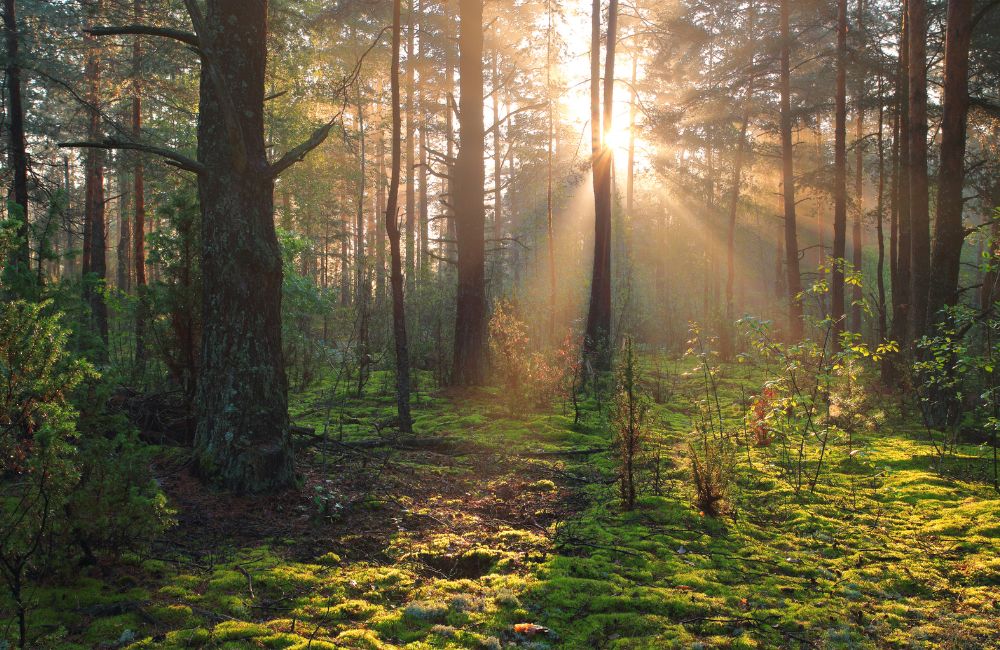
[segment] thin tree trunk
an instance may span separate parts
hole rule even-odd
[[[927,28],[926,0],[908,0],[909,82],[909,125],[910,221],[911,231],[910,260],[912,308],[909,315],[913,340],[919,339],[925,331],[928,316],[927,311],[930,274],[930,248],[929,203],[927,165],[927,105],[926,50]]]
[[[864,123],[865,79],[866,71],[858,68],[857,61],[860,57],[856,57],[857,89],[855,93],[856,122],[855,143],[855,203],[852,224],[852,265],[854,273],[863,274],[863,224],[864,206],[863,183],[864,145]],[[860,283],[854,283],[852,287],[851,306],[851,332],[862,333],[862,312],[863,288]],[[858,45],[859,49],[863,44],[864,29],[863,25],[864,7],[864,0],[858,0],[857,13]]]
[[[893,310],[892,337],[904,352],[909,348],[911,330],[909,323],[911,308],[911,235],[910,166],[909,109],[908,95],[909,91],[909,23],[907,7],[908,0],[903,0],[904,4],[900,41],[900,53],[896,92],[898,121],[897,138],[898,142],[897,189],[897,209],[898,231],[896,251],[896,272],[892,288]],[[890,365],[884,365],[883,379],[889,384],[900,379],[898,370]]]
[[[553,32],[552,9],[552,0],[546,0],[547,29],[546,34],[546,84],[548,103],[547,116],[548,120],[547,157],[546,161],[547,169],[546,204],[549,275],[549,340],[554,342],[555,324],[557,316],[557,282],[553,219],[553,150],[555,123],[552,81],[551,77],[552,69],[552,44]]]
[[[636,91],[638,54],[633,52],[630,92],[629,135],[627,180],[626,189],[626,215],[631,219],[634,215],[634,173],[636,146],[635,125],[637,113],[637,100]]]
[[[887,325],[887,312],[885,282],[885,257],[886,259],[884,228],[885,151],[884,146],[884,116],[885,110],[884,99],[883,74],[880,68],[878,83],[879,112],[877,138],[878,170],[878,179],[876,209],[876,232],[878,251],[876,278],[878,301],[878,330],[876,339],[879,343],[884,342],[888,334]]]
[[[129,215],[131,189],[127,173],[127,167],[124,160],[117,169],[116,175],[119,190],[118,209],[119,234],[117,247],[116,284],[118,289],[124,292],[130,292],[132,271],[131,253],[133,249],[132,238],[132,222]]]
[[[386,230],[382,228],[376,228],[377,232],[375,245],[376,251],[375,276],[376,296],[376,305],[381,304],[386,292],[385,256],[386,252]],[[380,122],[378,134],[378,185],[377,208],[378,214],[382,215],[386,207],[385,188],[385,140],[383,126]]]
[[[781,0],[780,12],[781,60],[780,83],[780,124],[782,147],[782,180],[784,211],[784,236],[786,281],[789,309],[789,340],[800,341],[803,335],[803,309],[800,297],[802,290],[799,262],[799,250],[797,234],[794,167],[794,152],[792,136],[792,121],[790,103],[790,58],[791,40],[789,30],[789,0]]]
[[[134,158],[133,177],[134,211],[133,242],[133,258],[135,282],[138,299],[136,310],[136,359],[142,362],[147,358],[146,338],[149,304],[147,292],[145,237],[146,222],[144,165],[142,156],[138,155]],[[141,141],[142,121],[142,44],[141,37],[135,35],[133,45],[133,71],[132,131],[135,141]],[[143,0],[134,0],[133,14],[136,24],[142,24],[145,18]]]
[[[354,253],[355,273],[355,293],[359,301],[362,292],[367,293],[369,289],[364,286],[367,281],[367,263],[365,247],[366,240],[365,217],[365,209],[367,186],[367,147],[363,98],[359,88],[357,103],[359,148],[359,160],[360,168],[355,229]]]
[[[833,256],[831,278],[831,318],[833,322],[833,349],[840,349],[840,335],[845,329],[845,270],[847,210],[847,195],[846,117],[847,111],[846,98],[847,36],[847,0],[838,0],[837,54],[835,128],[834,229]]]
[[[491,56],[492,108],[492,116],[493,122],[492,137],[494,150],[493,161],[493,184],[494,188],[493,203],[493,227],[492,238],[495,251],[491,271],[494,276],[491,281],[495,284],[497,297],[503,292],[504,258],[503,229],[503,200],[502,183],[503,155],[501,137],[500,112],[500,78],[498,56],[497,51],[494,47]]]
[[[933,255],[929,289],[928,318],[934,322],[943,306],[957,304],[959,276],[964,235],[962,215],[967,116],[969,105],[968,77],[969,73],[969,52],[972,29],[972,0],[949,0],[948,5],[945,51],[944,101],[941,134],[939,177]]]
[[[11,254],[10,265],[12,271],[18,276],[16,284],[30,281],[30,228],[28,218],[28,162],[27,158],[19,47],[20,38],[17,22],[15,0],[4,0],[4,8],[3,17],[7,52],[7,59],[5,72],[8,104],[7,109],[8,130],[10,141],[9,162],[13,175],[13,185],[12,202],[21,213],[17,216],[22,220],[18,228],[19,242]]]
[[[724,359],[731,359],[734,353],[733,332],[735,317],[734,292],[736,274],[735,263],[736,259],[735,248],[735,239],[738,210],[748,127],[750,115],[750,104],[753,94],[752,84],[747,87],[744,110],[734,164],[732,189],[730,197],[727,233],[727,267],[725,323],[721,329],[721,351]]]
[[[401,0],[394,0],[393,9],[392,63],[391,72],[392,114],[392,154],[391,175],[385,217],[385,227],[390,248],[391,268],[390,276],[393,308],[393,327],[395,344],[397,409],[400,430],[406,434],[412,431],[410,408],[410,371],[406,324],[398,210],[398,199],[402,159],[402,127],[400,81],[401,19]]]
[[[409,8],[407,38],[407,87],[406,110],[406,229],[405,240],[406,287],[408,295],[413,295],[415,287],[416,253],[415,241],[416,229],[415,152],[415,140],[416,118],[414,107],[416,61],[415,57],[416,23],[416,8],[414,0],[409,0]]]
[[[86,174],[84,294],[91,310],[94,325],[102,342],[102,349],[97,354],[102,360],[106,358],[108,338],[108,312],[102,289],[106,279],[106,228],[104,178],[104,152],[99,149],[88,149],[86,153]],[[87,45],[85,59],[85,80],[89,110],[89,121],[88,134],[91,141],[102,140],[100,111],[101,89],[101,51],[95,37],[87,33],[85,40]],[[99,22],[103,13],[103,0],[91,0],[86,5],[89,23],[93,25]]]

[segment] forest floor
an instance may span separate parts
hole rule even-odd
[[[190,476],[182,450],[164,448],[155,470],[178,521],[150,554],[86,568],[69,584],[32,588],[29,621],[38,648],[400,648],[920,647],[961,648],[1000,647],[1000,499],[985,480],[988,464],[983,447],[963,447],[949,462],[947,479],[934,470],[935,453],[917,428],[896,415],[873,433],[853,439],[854,455],[835,447],[815,492],[796,491],[781,476],[776,450],[756,450],[741,460],[729,512],[721,518],[706,517],[693,506],[686,449],[701,388],[677,361],[652,413],[653,434],[664,444],[635,512],[620,511],[606,424],[591,400],[576,425],[570,407],[542,412],[505,408],[496,390],[420,394],[413,437],[378,434],[373,423],[390,418],[393,404],[383,377],[376,378],[360,400],[325,382],[293,398],[293,420],[317,433],[296,435],[301,490],[265,500],[208,493]],[[760,390],[734,372],[719,387],[723,404],[737,404],[745,390]],[[0,638],[11,638],[11,620],[1,618]]]

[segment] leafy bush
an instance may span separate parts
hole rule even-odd
[[[1000,430],[1000,381],[997,370],[1000,359],[1000,317],[996,303],[981,310],[962,305],[948,308],[939,320],[934,332],[918,342],[917,360],[914,364],[919,405],[929,440],[939,459],[938,466],[942,469],[941,460],[953,454],[964,433],[968,434],[966,442],[988,442],[992,450],[992,483],[1000,491],[1000,474],[998,470],[997,437]]]
[[[489,324],[489,342],[493,367],[503,389],[503,397],[509,409],[513,413],[527,405],[541,408],[549,406],[555,398],[573,391],[572,380],[578,371],[579,353],[572,335],[568,335],[559,347],[545,352],[533,350],[527,327],[511,303],[499,301]]]
[[[0,304],[0,532],[0,574],[17,609],[20,645],[27,645],[27,604],[23,593],[28,581],[70,566],[81,554],[90,559],[92,546],[114,553],[126,547],[135,548],[149,541],[166,523],[164,502],[150,476],[148,458],[131,434],[109,432],[129,430],[123,421],[102,416],[104,404],[96,371],[89,364],[67,352],[70,333],[51,301],[31,302],[16,300]],[[6,255],[11,239],[0,232],[0,256]],[[84,409],[73,402],[75,396]]]
[[[77,411],[69,401],[69,394],[86,379],[97,375],[87,363],[71,358],[65,349],[69,331],[60,324],[60,315],[48,312],[49,303],[30,303],[19,300],[0,304],[0,531],[0,570],[17,609],[21,646],[26,644],[26,605],[23,594],[25,583],[31,573],[39,570],[51,559],[49,551],[57,547],[53,536],[64,527],[64,511],[80,476],[75,446]]]

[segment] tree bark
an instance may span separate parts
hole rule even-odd
[[[839,350],[840,342],[840,335],[845,329],[845,270],[847,210],[847,191],[846,116],[847,112],[846,95],[847,37],[847,0],[838,0],[837,55],[835,111],[835,168],[834,193],[834,237],[832,257],[831,288],[831,318],[833,322],[833,347]]]
[[[903,21],[900,38],[900,55],[896,94],[897,100],[899,152],[896,174],[898,181],[897,195],[898,231],[896,256],[896,272],[892,287],[893,307],[892,338],[899,343],[901,350],[908,350],[911,331],[909,324],[911,309],[911,229],[910,158],[909,66],[909,21],[907,7],[909,0],[904,0]]]
[[[909,314],[912,340],[918,340],[925,331],[927,320],[928,295],[930,278],[930,239],[927,161],[927,100],[926,53],[927,23],[926,0],[908,0],[909,92],[909,125],[910,221],[911,231],[910,260],[912,309]]]
[[[855,74],[857,74],[857,82],[855,94],[856,125],[855,138],[855,170],[854,207],[852,223],[852,271],[859,274],[863,273],[863,233],[864,199],[863,171],[864,159],[864,125],[865,77],[868,72],[860,67],[860,57],[856,52],[855,59]],[[852,332],[862,333],[862,311],[863,289],[862,284],[856,283],[852,285],[850,326]],[[857,28],[859,36],[855,43],[859,53],[864,44],[864,0],[858,0],[857,11]]]
[[[972,29],[972,0],[948,0],[945,52],[944,97],[936,219],[928,302],[928,317],[933,323],[938,317],[938,312],[945,306],[956,305],[958,298],[958,285],[964,234],[962,215],[963,211],[963,190],[967,119],[969,104],[968,78],[969,72],[969,52]]]
[[[460,144],[452,188],[455,210],[458,269],[453,380],[458,385],[481,384],[485,378],[486,314],[485,270],[485,172],[484,159],[485,137],[484,117],[483,26],[483,0],[459,0],[460,22]]]
[[[274,169],[268,165],[264,139],[264,100],[268,14],[268,0],[207,0],[205,16],[199,17],[202,60],[198,133],[198,158],[204,168],[198,182],[202,214],[203,331],[201,369],[196,400],[195,462],[200,475],[213,484],[236,492],[259,493],[280,490],[295,483],[287,407],[287,385],[281,341],[282,263],[273,217]]]
[[[877,260],[876,279],[878,302],[878,330],[876,339],[879,343],[884,341],[888,335],[887,324],[887,312],[885,282],[885,263],[886,257],[884,227],[885,156],[884,139],[884,120],[885,114],[883,76],[881,68],[879,72],[878,89],[879,106],[877,140],[878,170],[878,180],[876,204],[876,214]]]
[[[412,429],[410,406],[410,371],[405,309],[398,208],[398,200],[402,160],[402,126],[400,82],[401,18],[401,0],[393,0],[393,24],[391,78],[392,110],[392,151],[391,176],[385,214],[385,227],[390,250],[390,278],[393,308],[393,325],[396,365],[396,379],[397,409],[400,432],[409,433]]]
[[[147,292],[145,243],[146,218],[144,161],[141,155],[136,155],[133,171],[134,216],[133,237],[133,252],[134,278],[138,300],[136,310],[136,357],[141,363],[147,357],[146,338],[149,303]],[[141,141],[142,121],[142,37],[135,36],[133,44],[133,82],[132,123],[133,139],[137,142]],[[141,24],[145,20],[143,0],[134,0],[133,14],[136,24]]]
[[[406,288],[409,295],[414,295],[416,272],[416,249],[415,245],[416,225],[415,150],[416,117],[414,107],[416,61],[415,57],[416,25],[415,19],[416,13],[415,0],[409,0],[406,59],[407,73],[406,125],[406,233],[405,238]]]
[[[734,353],[733,331],[735,320],[734,290],[736,274],[735,264],[736,260],[735,247],[735,242],[738,208],[742,179],[743,167],[750,114],[750,104],[753,93],[753,88],[751,83],[747,88],[747,93],[734,163],[733,180],[729,204],[729,210],[727,232],[727,276],[725,297],[726,301],[725,323],[721,329],[721,354],[724,359],[731,359]]]
[[[585,353],[597,370],[610,370],[612,357],[611,344],[611,244],[613,151],[608,145],[607,140],[613,125],[613,102],[615,51],[617,38],[618,2],[614,0],[609,1],[604,72],[603,119],[602,124],[599,86],[600,80],[600,43],[601,1],[594,0],[592,23],[591,85],[592,119],[592,165],[595,202],[595,232],[594,255],[590,299],[584,347]]]
[[[799,250],[797,233],[794,167],[794,152],[792,136],[792,121],[790,103],[790,58],[791,40],[789,30],[789,0],[781,0],[780,13],[780,32],[781,42],[780,65],[780,124],[782,148],[782,180],[784,211],[784,238],[786,277],[789,311],[789,340],[800,341],[803,335],[803,309],[800,296],[802,289],[799,262]]]
[[[86,195],[84,224],[84,296],[90,307],[94,325],[102,342],[102,348],[97,354],[101,360],[106,359],[108,339],[108,310],[103,294],[103,287],[106,280],[106,227],[104,177],[104,151],[97,149],[88,149],[86,153]],[[85,78],[89,118],[88,135],[92,142],[102,139],[100,110],[101,92],[101,51],[95,37],[88,34],[84,38],[87,45],[85,59]],[[103,0],[89,0],[86,4],[88,20],[91,25],[99,23],[103,10]]]
[[[26,150],[26,144],[19,47],[20,39],[17,21],[15,0],[4,0],[3,16],[6,46],[7,63],[5,72],[8,104],[7,108],[8,130],[10,141],[9,162],[13,175],[12,203],[20,213],[21,223],[18,228],[18,242],[12,253],[9,262],[11,271],[18,276],[17,285],[30,280],[30,228],[28,218],[28,160]]]
[[[552,0],[546,0],[546,15],[547,19],[546,42],[546,77],[547,103],[547,128],[548,132],[546,154],[547,177],[546,182],[546,216],[549,274],[549,322],[548,333],[550,342],[555,342],[555,324],[557,316],[557,279],[553,219],[553,185],[554,139],[555,123],[552,80],[552,47],[553,31]]]

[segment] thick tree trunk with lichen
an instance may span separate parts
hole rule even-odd
[[[287,409],[287,385],[281,345],[281,258],[273,220],[273,179],[265,153],[263,119],[267,31],[267,0],[208,0],[202,37],[206,61],[200,89],[199,158],[205,169],[198,179],[202,211],[203,329],[202,361],[196,403],[197,421],[195,455],[198,472],[213,485],[240,492],[259,493],[290,487],[294,479]]]

